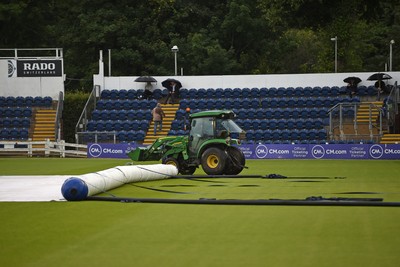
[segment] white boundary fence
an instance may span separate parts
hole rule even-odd
[[[48,157],[49,156],[58,156],[62,158],[69,157],[87,157],[87,145],[78,144],[72,143],[67,143],[63,140],[57,142],[53,142],[48,140],[46,141],[0,141],[0,145],[3,145],[4,147],[0,149],[0,156],[8,156],[25,155],[29,157],[39,155]]]

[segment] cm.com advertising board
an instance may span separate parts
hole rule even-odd
[[[291,144],[284,145],[282,144],[247,144],[238,147],[243,151],[246,159],[368,159],[372,160],[389,159],[400,159],[400,144],[297,144],[299,145]],[[127,153],[135,148],[139,145],[126,143],[120,144],[96,143],[88,143],[87,158],[128,158]]]

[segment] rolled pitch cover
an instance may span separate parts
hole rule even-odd
[[[171,176],[177,175],[178,171],[176,167],[172,165],[158,164],[152,165],[141,165],[119,166],[94,173],[92,173],[71,177],[65,180],[61,188],[61,192],[64,198],[69,201],[77,201],[86,199],[87,196],[91,196],[123,185],[129,183],[165,179]]]

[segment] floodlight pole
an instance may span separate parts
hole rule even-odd
[[[171,50],[174,54],[175,68],[175,76],[177,76],[177,53],[179,50],[179,49],[175,44],[171,49]]]
[[[335,73],[337,73],[337,64],[338,66],[337,62],[338,64],[337,59],[337,41],[338,39],[336,35],[334,38],[330,38],[332,39],[330,40],[335,42]]]
[[[396,41],[392,40],[390,42],[390,47],[389,62],[389,71],[392,71],[392,57],[393,59],[392,51],[392,47],[395,42]]]

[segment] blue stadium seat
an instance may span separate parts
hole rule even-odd
[[[110,89],[109,99],[116,100],[114,99],[118,99],[119,95],[119,91],[116,89],[112,89],[111,91]]]
[[[305,88],[301,87],[296,87],[294,90],[294,96],[299,97],[303,96],[303,89]]]
[[[15,106],[17,107],[21,107],[25,106],[25,98],[21,96],[19,96],[15,98]]]
[[[123,142],[127,141],[127,135],[126,131],[119,131],[117,134],[117,140],[121,142]]]
[[[6,128],[8,128],[12,126],[12,119],[7,117],[1,120],[0,121],[0,126]]]
[[[241,98],[242,96],[242,89],[238,88],[234,88],[232,91],[232,97],[235,98]]]
[[[297,119],[295,122],[295,128],[297,129],[301,129],[305,128],[304,121],[303,119]],[[297,137],[296,139],[298,139]]]
[[[243,108],[247,109],[252,108],[251,103],[252,103],[250,99],[248,98],[244,98],[236,100],[240,103],[241,108]]]
[[[0,108],[7,106],[6,105],[6,97],[2,96],[0,96]]]
[[[162,90],[158,88],[153,90],[153,98],[157,100],[161,99],[163,97],[162,92]],[[181,88],[179,92],[180,92],[180,97],[182,98],[186,98],[185,93],[186,92],[188,91],[184,88],[183,89]]]
[[[286,88],[282,87],[279,87],[276,92],[276,96],[279,97],[285,97],[286,95]]]
[[[109,110],[115,109],[114,108],[114,101],[109,99],[108,100],[104,100],[104,109]]]
[[[286,119],[279,119],[277,122],[277,128],[280,130],[286,129],[287,127],[286,123]]]
[[[214,96],[216,99],[220,99],[224,97],[224,90],[221,88],[217,88],[216,90],[215,88]]]
[[[128,131],[126,134],[126,141],[128,142],[132,142],[137,140],[136,135],[136,131]]]
[[[267,119],[273,119],[274,117],[274,109],[268,108],[264,110],[264,118]]]
[[[330,94],[328,95],[333,96],[338,96],[339,94],[339,88],[338,86],[334,86],[330,88]]]
[[[114,130],[113,125],[114,127],[114,122],[110,120],[106,121],[104,121],[104,131],[112,131]]]
[[[287,119],[286,122],[286,127],[289,129],[294,129],[296,125],[295,122],[296,124],[296,120],[294,119]]]
[[[215,94],[214,96],[215,90],[213,88],[209,88],[207,89],[206,90],[206,98],[209,99],[215,98]]]
[[[282,109],[278,108],[274,108],[276,109],[273,109],[273,117],[274,119],[278,119],[282,118]]]
[[[11,127],[16,128],[18,128],[22,126],[22,120],[20,118],[16,117],[12,119],[11,122]]]
[[[15,107],[16,105],[16,101],[15,97],[11,96],[7,96],[9,97],[6,97],[6,106],[11,107]]]
[[[196,99],[197,97],[197,89],[193,88],[189,89],[188,90],[188,95],[189,99]]]
[[[250,89],[250,97],[253,98],[258,98],[260,93],[260,89],[256,87],[254,87]]]
[[[310,87],[307,87],[303,88],[303,95],[304,97],[308,97],[312,96],[312,88]]]
[[[197,89],[197,93],[196,98],[199,99],[205,99],[207,95],[207,93],[206,89],[202,88],[198,88],[200,89]]]
[[[253,139],[256,140],[263,140],[264,136],[264,130],[261,130],[259,129],[254,131],[254,135]]]
[[[269,88],[267,92],[268,92],[268,97],[271,98],[277,97],[277,89],[274,87],[270,87],[272,88]]]
[[[290,140],[299,140],[300,138],[299,130],[297,129],[292,129],[294,130],[290,131]]]
[[[287,87],[286,89],[285,96],[288,98],[295,96],[295,89],[292,87]]]
[[[128,95],[128,91],[125,89],[120,89],[118,92],[118,99],[123,100],[127,99]]]
[[[263,87],[259,89],[259,97],[262,98],[268,97],[268,88],[264,87]]]
[[[254,140],[254,130],[250,129],[251,130],[247,130],[246,133],[246,139],[249,140]]]
[[[12,140],[18,140],[20,137],[19,132],[20,134],[20,130],[16,128],[11,128],[9,131],[9,138]]]
[[[52,105],[53,99],[49,96],[45,96],[43,99],[43,106],[46,107],[51,107]]]
[[[101,91],[100,95],[101,99],[110,99],[110,90],[106,89],[105,89]]]
[[[207,102],[208,100],[203,99],[199,99],[197,102],[197,107],[198,109],[203,110],[207,109]]]
[[[278,124],[278,120],[274,119],[272,119],[268,121],[268,128],[272,130],[278,129],[277,128]]]
[[[113,130],[118,132],[123,130],[123,126],[122,121],[118,120],[119,121],[114,121],[113,124]]]
[[[127,92],[126,99],[132,100],[137,98],[137,90],[131,89],[130,88]]]
[[[27,140],[29,137],[29,132],[27,128],[24,128],[20,130],[19,134],[19,138],[22,140]]]
[[[232,98],[233,94],[233,90],[230,88],[225,88],[223,91],[223,97],[226,98]]]
[[[149,120],[142,120],[140,121],[139,122],[139,129],[143,131],[147,131],[149,127]]]
[[[256,109],[252,108],[248,108],[250,109],[247,109],[247,118],[251,119],[255,119],[256,117]]]
[[[242,98],[250,98],[251,96],[251,90],[248,88],[242,88],[241,94]]]
[[[216,100],[211,98],[209,99],[207,99],[206,102],[206,109],[211,110],[215,109],[216,105]]]
[[[38,107],[42,107],[44,106],[44,102],[43,97],[39,96],[35,96],[37,97],[34,97],[33,106]]]
[[[322,88],[320,86],[316,86],[312,88],[311,91],[311,96],[316,97],[321,96],[322,94]]]
[[[124,108],[122,100],[118,99],[117,99],[113,101],[113,106],[115,110],[120,110]]]

